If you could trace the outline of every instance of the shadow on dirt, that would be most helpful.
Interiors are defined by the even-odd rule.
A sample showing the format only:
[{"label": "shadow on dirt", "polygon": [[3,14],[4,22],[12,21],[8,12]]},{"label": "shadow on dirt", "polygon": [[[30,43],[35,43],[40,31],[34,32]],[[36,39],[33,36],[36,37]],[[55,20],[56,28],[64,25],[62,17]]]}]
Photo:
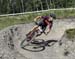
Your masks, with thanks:
[{"label": "shadow on dirt", "polygon": [[37,41],[30,42],[32,43],[24,47],[22,47],[22,49],[33,52],[39,52],[45,50],[46,47],[51,47],[52,46],[57,42],[59,41],[55,40],[48,40],[46,41],[42,39],[34,39]]}]

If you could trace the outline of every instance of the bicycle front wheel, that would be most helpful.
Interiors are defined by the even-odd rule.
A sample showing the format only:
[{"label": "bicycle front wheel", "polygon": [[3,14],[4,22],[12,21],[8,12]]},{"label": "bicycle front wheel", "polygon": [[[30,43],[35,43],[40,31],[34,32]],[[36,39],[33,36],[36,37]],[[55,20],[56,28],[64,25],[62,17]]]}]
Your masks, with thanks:
[{"label": "bicycle front wheel", "polygon": [[28,45],[27,38],[25,38],[20,44],[21,48],[22,48]]}]

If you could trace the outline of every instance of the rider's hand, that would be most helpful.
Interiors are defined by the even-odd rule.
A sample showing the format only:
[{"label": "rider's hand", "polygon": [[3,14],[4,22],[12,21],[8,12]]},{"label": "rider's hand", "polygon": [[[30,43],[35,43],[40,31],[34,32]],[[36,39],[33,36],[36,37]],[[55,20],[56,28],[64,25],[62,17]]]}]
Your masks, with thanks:
[{"label": "rider's hand", "polygon": [[45,35],[48,35],[50,31],[46,31],[48,32],[45,32]]},{"label": "rider's hand", "polygon": [[44,32],[45,35],[48,35],[48,32]]},{"label": "rider's hand", "polygon": [[35,18],[34,21],[35,22],[36,22]]},{"label": "rider's hand", "polygon": [[34,20],[33,22],[37,25],[37,22]]},{"label": "rider's hand", "polygon": [[36,20],[33,20],[33,22],[36,22]]},{"label": "rider's hand", "polygon": [[50,34],[48,33],[50,32],[46,32],[46,35]]}]

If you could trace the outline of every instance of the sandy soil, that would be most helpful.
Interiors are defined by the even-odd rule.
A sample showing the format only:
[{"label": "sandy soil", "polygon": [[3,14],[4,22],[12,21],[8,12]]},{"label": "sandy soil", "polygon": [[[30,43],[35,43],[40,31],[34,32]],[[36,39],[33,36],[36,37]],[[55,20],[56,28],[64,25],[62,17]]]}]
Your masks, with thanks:
[{"label": "sandy soil", "polygon": [[[64,55],[64,53],[66,50],[65,51],[66,44],[64,44],[60,46],[59,43],[60,42],[55,43],[54,45],[50,47],[46,47],[46,49],[42,51],[38,52],[32,52],[25,50],[23,50],[20,46],[21,41],[25,38],[25,34],[29,32],[32,28],[34,25],[34,23],[29,23],[31,24],[21,24],[8,27],[0,31],[0,58],[5,59],[75,59],[74,46],[75,43],[73,43],[69,41],[70,46],[72,44],[74,45],[70,48],[72,48],[73,51],[71,51],[71,49],[67,49],[72,52],[70,53],[72,54],[70,54],[67,56]],[[50,40],[56,40],[60,41],[62,39],[63,41],[63,36],[66,29],[75,28],[75,19],[69,20],[71,19],[66,20],[66,19],[62,20],[55,20],[53,26],[53,27],[49,35],[45,36],[47,35],[42,34],[41,36],[37,37],[37,39]]]}]

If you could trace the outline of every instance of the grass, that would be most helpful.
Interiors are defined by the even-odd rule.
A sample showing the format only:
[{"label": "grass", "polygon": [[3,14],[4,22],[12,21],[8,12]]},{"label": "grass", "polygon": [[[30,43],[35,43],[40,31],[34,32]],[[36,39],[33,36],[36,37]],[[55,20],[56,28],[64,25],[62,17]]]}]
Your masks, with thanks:
[{"label": "grass", "polygon": [[49,15],[51,13],[55,13],[57,16],[57,18],[64,18],[71,17],[75,17],[75,10],[53,10],[55,11],[51,10],[48,10],[48,11],[36,13],[30,13],[23,15],[10,16],[4,17],[0,17],[0,30],[6,27],[17,24],[26,23],[32,22],[35,17],[39,15]]},{"label": "grass", "polygon": [[74,29],[70,29],[66,30],[67,38],[71,39],[75,38],[75,27]]}]

